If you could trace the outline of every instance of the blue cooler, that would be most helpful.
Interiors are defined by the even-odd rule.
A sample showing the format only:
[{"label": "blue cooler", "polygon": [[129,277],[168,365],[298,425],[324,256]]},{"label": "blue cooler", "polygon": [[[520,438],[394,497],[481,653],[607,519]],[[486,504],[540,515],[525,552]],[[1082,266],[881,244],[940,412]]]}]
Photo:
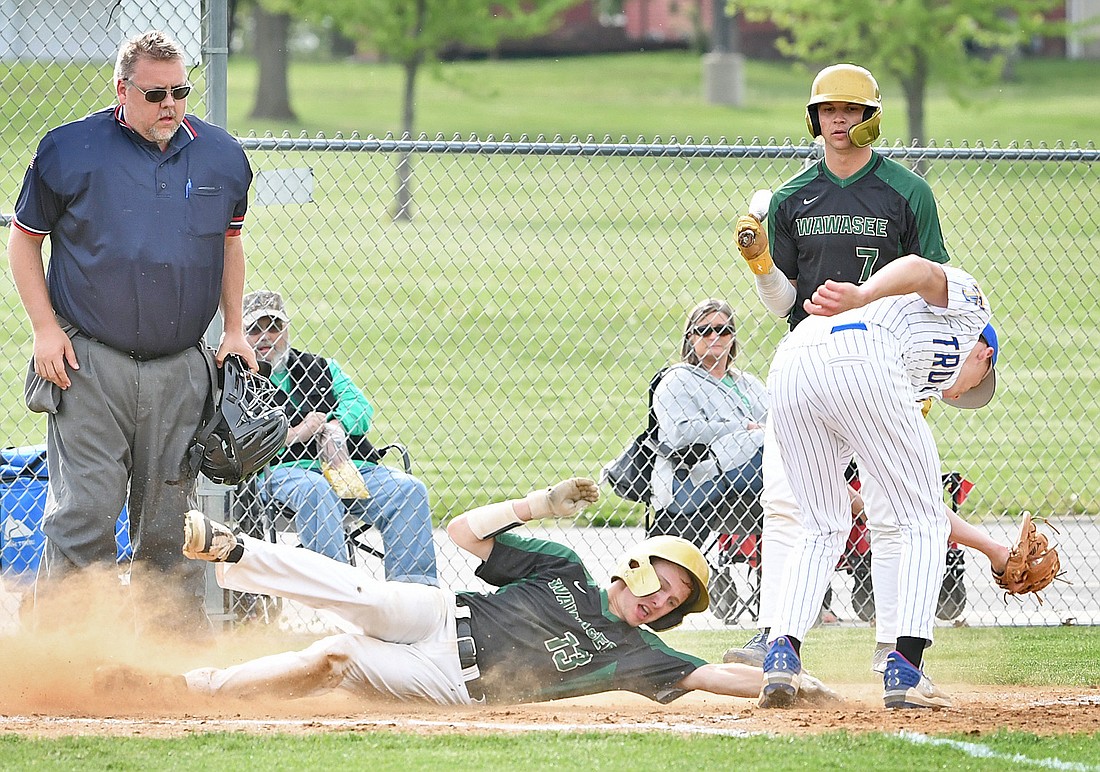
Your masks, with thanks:
[{"label": "blue cooler", "polygon": [[[0,451],[0,543],[0,574],[4,579],[25,582],[33,581],[43,554],[45,539],[42,528],[48,482],[46,447],[42,445],[7,448]],[[124,507],[116,524],[116,539],[119,561],[128,560],[132,555],[127,511]]]}]

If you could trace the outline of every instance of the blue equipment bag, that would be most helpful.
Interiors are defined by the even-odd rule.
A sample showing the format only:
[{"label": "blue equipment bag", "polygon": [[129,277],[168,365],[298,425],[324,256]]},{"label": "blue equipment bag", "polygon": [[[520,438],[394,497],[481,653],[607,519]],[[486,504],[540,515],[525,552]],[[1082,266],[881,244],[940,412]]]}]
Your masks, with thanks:
[{"label": "blue equipment bag", "polygon": [[[0,574],[6,580],[29,582],[34,580],[45,547],[45,538],[42,528],[48,482],[48,474],[45,445],[35,446],[11,447],[0,450]],[[132,546],[130,542],[128,514],[124,506],[116,524],[116,541],[119,561],[132,558]]]}]

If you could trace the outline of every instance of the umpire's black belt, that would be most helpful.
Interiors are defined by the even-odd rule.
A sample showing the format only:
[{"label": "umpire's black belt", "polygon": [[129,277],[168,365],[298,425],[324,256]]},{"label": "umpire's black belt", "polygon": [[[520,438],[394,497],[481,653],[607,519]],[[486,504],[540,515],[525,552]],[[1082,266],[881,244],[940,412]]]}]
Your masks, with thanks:
[{"label": "umpire's black belt", "polygon": [[[62,317],[57,316],[58,323],[70,338],[78,336],[100,345],[110,348],[114,351],[130,358],[136,361],[143,362],[149,361],[175,355],[176,354],[157,354],[153,355],[122,350],[108,344],[90,335],[76,327]],[[196,346],[190,346],[185,351]],[[199,344],[195,345],[201,348]]]},{"label": "umpire's black belt", "polygon": [[469,694],[472,699],[478,701],[484,701],[484,693],[479,684],[480,672],[477,662],[477,651],[470,616],[470,609],[462,603],[456,603],[456,633],[459,662],[463,677]]}]

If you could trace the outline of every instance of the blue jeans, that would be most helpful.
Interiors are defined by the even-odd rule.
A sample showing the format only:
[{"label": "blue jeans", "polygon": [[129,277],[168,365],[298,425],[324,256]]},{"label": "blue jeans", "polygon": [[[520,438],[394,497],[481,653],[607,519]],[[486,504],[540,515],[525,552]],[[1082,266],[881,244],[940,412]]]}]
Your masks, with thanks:
[{"label": "blue jeans", "polygon": [[345,514],[379,528],[384,546],[386,580],[436,585],[438,581],[430,511],[426,486],[417,478],[383,465],[362,464],[360,472],[371,497],[364,500],[342,500],[335,492],[320,472],[296,467],[282,467],[272,470],[264,484],[263,495],[278,500],[294,511],[295,526],[303,546],[341,562],[348,563],[345,524]]},{"label": "blue jeans", "polygon": [[743,466],[723,472],[714,478],[697,483],[685,478],[675,477],[672,484],[673,500],[667,508],[657,514],[650,534],[663,533],[681,536],[701,547],[711,531],[759,532],[759,523],[744,522],[745,518],[753,519],[759,517],[759,500],[763,487],[761,449]]}]

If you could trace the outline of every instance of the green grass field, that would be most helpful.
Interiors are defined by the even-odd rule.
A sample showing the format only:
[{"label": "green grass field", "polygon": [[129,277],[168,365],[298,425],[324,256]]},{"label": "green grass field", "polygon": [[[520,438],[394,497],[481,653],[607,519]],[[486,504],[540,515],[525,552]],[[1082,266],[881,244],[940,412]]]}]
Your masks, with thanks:
[{"label": "green grass field", "polygon": [[[393,158],[387,155],[252,151],[255,169],[311,168],[316,181],[313,205],[253,207],[246,231],[251,287],[289,287],[298,344],[337,357],[379,408],[375,438],[399,438],[413,449],[417,473],[428,483],[439,520],[480,501],[573,473],[595,474],[641,427],[647,378],[673,356],[683,312],[703,296],[724,295],[738,307],[743,367],[763,378],[783,325],[762,310],[747,273],[729,246],[728,228],[754,187],[777,185],[799,167],[797,161],[421,156],[415,160],[415,219],[402,225],[391,221]],[[979,483],[966,512],[981,517],[1026,509],[1055,513],[1100,512],[1100,443],[1092,429],[1100,416],[1095,390],[1099,338],[1095,316],[1097,201],[1096,164],[948,162],[934,164],[930,176],[954,259],[982,277],[1003,330],[1007,355],[998,400],[981,414],[932,413],[946,464]],[[534,61],[458,63],[441,67],[442,82],[425,76],[419,93],[420,129],[445,135],[562,134],[662,137],[803,137],[802,110],[807,73],[787,64],[749,62],[752,107],[736,110],[701,103],[698,60],[685,53]],[[928,106],[933,137],[957,142],[1084,142],[1091,138],[1085,117],[1100,111],[1088,63],[1023,61],[1017,82],[983,94],[964,110],[935,90]],[[230,74],[230,121],[232,130],[381,133],[395,129],[400,73],[393,65],[297,63],[291,70],[292,98],[304,122],[293,126],[249,121],[255,66],[234,58]],[[6,174],[0,187],[0,211],[10,211],[22,168],[44,120],[39,107],[74,73],[12,69],[3,74],[5,91],[24,96],[1,104]],[[30,337],[24,315],[9,282],[0,293],[0,314],[10,323],[0,421],[9,444],[41,443],[45,423],[21,409],[19,388]],[[594,521],[636,520],[641,511],[609,497],[590,514]],[[887,82],[885,136],[901,131],[900,93]],[[1035,234],[1042,234],[1042,256],[1052,249],[1075,258],[1035,273]],[[87,95],[70,108],[80,112],[101,102]],[[1056,120],[1012,120],[1024,116],[1057,116]]]},{"label": "green grass field", "polygon": [[366,764],[373,770],[554,770],[569,769],[632,770],[647,768],[693,771],[720,768],[758,768],[772,770],[881,770],[903,768],[1001,771],[1049,767],[1093,771],[1100,746],[1096,738],[1073,736],[1042,737],[1024,732],[1000,732],[977,739],[964,734],[921,743],[896,735],[833,733],[811,737],[720,737],[641,733],[580,734],[540,732],[537,736],[504,734],[463,736],[458,742],[453,736],[357,732],[353,734],[324,734],[307,738],[214,733],[179,740],[66,738],[58,739],[0,738],[6,769],[219,770],[261,769],[272,770],[324,769]]},{"label": "green grass field", "polygon": [[[1097,687],[1100,680],[1100,627],[1071,627],[989,628],[937,628],[935,644],[926,654],[929,670],[938,683],[958,683],[998,685]],[[827,683],[871,683],[876,679],[865,665],[869,660],[869,642],[872,637],[866,629],[855,627],[817,627],[808,634],[803,651],[804,666]],[[694,653],[710,661],[721,661],[723,652],[731,645],[731,634],[725,631],[673,631],[663,635],[673,646]],[[732,637],[741,643],[739,630]]]},{"label": "green grass field", "polygon": [[[738,108],[707,104],[702,99],[700,59],[687,52],[655,53],[539,60],[460,62],[441,66],[438,78],[424,72],[418,83],[416,131],[433,135],[547,135],[643,138],[737,139],[802,137],[805,130],[802,113],[813,72],[792,63],[747,61],[745,73],[747,104]],[[1095,63],[1085,61],[1023,60],[1015,81],[985,88],[968,88],[966,105],[955,102],[944,88],[932,87],[926,109],[929,136],[939,144],[1095,142]],[[290,72],[291,103],[300,121],[293,123],[248,119],[255,102],[256,67],[248,60],[231,61],[229,123],[233,131],[307,132],[381,134],[400,131],[402,74],[396,65],[295,63]],[[883,137],[903,136],[907,125],[902,92],[897,84],[883,79]]]}]

